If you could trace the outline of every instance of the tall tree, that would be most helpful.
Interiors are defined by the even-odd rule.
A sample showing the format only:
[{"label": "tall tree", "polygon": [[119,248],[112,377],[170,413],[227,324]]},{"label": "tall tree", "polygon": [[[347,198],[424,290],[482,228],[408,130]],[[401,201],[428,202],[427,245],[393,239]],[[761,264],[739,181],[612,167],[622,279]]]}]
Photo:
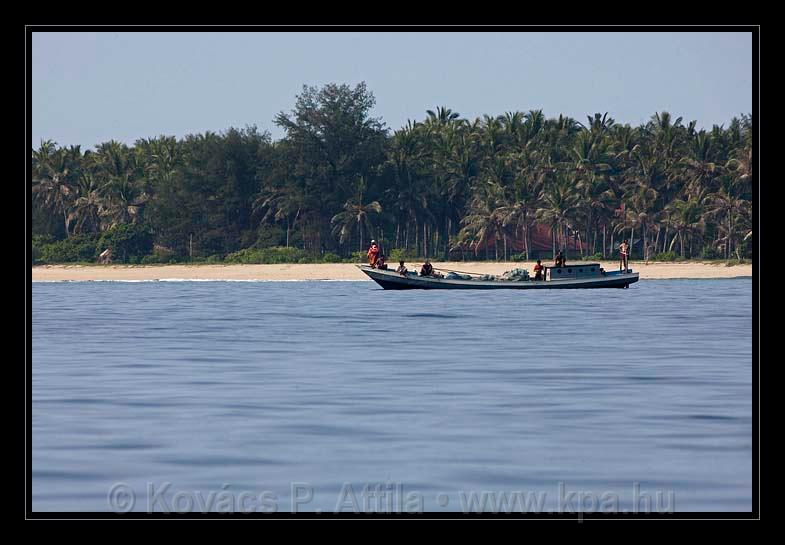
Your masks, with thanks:
[{"label": "tall tree", "polygon": [[364,192],[366,188],[366,183],[363,177],[359,177],[355,185],[355,196],[344,204],[343,211],[333,216],[331,221],[333,225],[333,232],[339,235],[339,242],[343,245],[350,237],[355,228],[358,234],[359,251],[362,251],[364,247],[364,229],[374,237],[374,226],[370,216],[373,214],[379,214],[383,211],[379,201],[374,201],[366,204],[364,200]]},{"label": "tall tree", "polygon": [[381,119],[369,115],[375,104],[375,99],[363,81],[353,88],[347,85],[329,84],[321,88],[305,86],[297,97],[294,110],[289,114],[282,112],[276,116],[275,123],[286,132],[285,138],[293,150],[300,175],[305,177],[309,192],[319,195],[318,207],[310,214],[319,226],[311,246],[321,245],[321,233],[329,228],[330,211],[340,207],[352,197],[354,180],[358,176],[369,177],[383,161],[387,130]]}]

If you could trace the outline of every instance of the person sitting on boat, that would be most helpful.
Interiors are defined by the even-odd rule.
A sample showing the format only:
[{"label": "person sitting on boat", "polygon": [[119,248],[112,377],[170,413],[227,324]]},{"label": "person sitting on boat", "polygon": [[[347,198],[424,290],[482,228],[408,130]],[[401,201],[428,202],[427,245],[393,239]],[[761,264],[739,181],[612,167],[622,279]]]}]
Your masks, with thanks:
[{"label": "person sitting on boat", "polygon": [[564,267],[565,265],[565,259],[563,254],[562,251],[559,251],[556,256],[555,259],[555,267]]},{"label": "person sitting on boat", "polygon": [[370,247],[367,254],[370,266],[375,268],[377,259],[379,254],[379,248],[375,240],[372,240]]},{"label": "person sitting on boat", "polygon": [[620,270],[624,270],[626,272],[628,265],[628,259],[630,247],[626,238],[622,242],[619,247],[620,257]]},{"label": "person sitting on boat", "polygon": [[382,270],[387,270],[388,266],[386,265],[385,256],[382,254],[380,254],[376,262],[376,268]]},{"label": "person sitting on boat", "polygon": [[406,276],[408,272],[407,268],[405,267],[403,259],[399,263],[399,267],[395,271],[403,276]]},{"label": "person sitting on boat", "polygon": [[434,272],[434,271],[433,267],[428,259],[426,259],[422,267],[420,272],[420,276],[433,276]]},{"label": "person sitting on boat", "polygon": [[541,260],[538,259],[534,268],[535,275],[534,280],[536,281],[543,280],[544,267],[541,263]]}]

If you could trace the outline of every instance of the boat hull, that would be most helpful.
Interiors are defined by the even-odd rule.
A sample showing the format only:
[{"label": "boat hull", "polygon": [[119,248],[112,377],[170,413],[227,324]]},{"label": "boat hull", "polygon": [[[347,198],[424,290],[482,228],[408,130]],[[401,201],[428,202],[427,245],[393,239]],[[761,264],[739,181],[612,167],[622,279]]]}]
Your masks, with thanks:
[{"label": "boat hull", "polygon": [[366,266],[359,266],[362,271],[384,289],[394,290],[411,289],[585,289],[608,288],[625,288],[639,280],[639,273],[625,273],[614,271],[600,277],[543,281],[513,281],[453,280],[414,276],[403,276],[393,271],[383,271]]}]

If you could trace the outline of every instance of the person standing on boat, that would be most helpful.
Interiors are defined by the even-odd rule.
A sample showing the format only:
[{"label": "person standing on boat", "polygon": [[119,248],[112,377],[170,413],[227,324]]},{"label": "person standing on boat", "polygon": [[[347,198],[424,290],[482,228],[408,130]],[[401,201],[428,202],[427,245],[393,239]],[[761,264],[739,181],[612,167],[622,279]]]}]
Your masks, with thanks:
[{"label": "person standing on boat", "polygon": [[620,270],[624,270],[626,273],[628,266],[628,258],[630,250],[630,247],[626,238],[622,242],[619,247],[620,257]]},{"label": "person standing on boat", "polygon": [[565,265],[565,259],[563,254],[561,250],[557,253],[555,260],[555,266],[558,267],[564,267]]},{"label": "person standing on boat", "polygon": [[375,240],[371,240],[371,245],[369,249],[367,254],[370,266],[375,268],[377,260],[379,253],[379,248]]}]

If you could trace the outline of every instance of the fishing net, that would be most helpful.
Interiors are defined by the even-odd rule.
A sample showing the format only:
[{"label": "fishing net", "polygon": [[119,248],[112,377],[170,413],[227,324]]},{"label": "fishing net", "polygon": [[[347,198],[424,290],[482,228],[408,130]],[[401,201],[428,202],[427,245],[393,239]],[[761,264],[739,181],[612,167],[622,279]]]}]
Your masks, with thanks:
[{"label": "fishing net", "polygon": [[501,277],[502,280],[511,281],[524,281],[529,280],[529,270],[521,268],[518,268],[505,272]]}]

